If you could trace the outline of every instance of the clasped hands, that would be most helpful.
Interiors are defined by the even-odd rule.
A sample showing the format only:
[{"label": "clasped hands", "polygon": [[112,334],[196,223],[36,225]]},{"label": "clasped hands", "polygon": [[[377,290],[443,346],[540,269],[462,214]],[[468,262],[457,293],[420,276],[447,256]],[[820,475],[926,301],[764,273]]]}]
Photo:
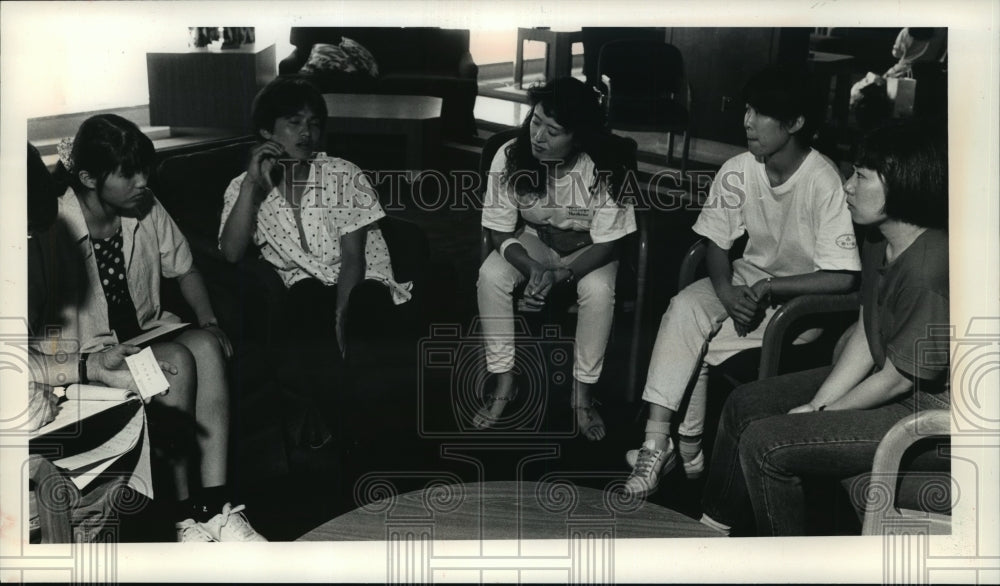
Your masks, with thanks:
[{"label": "clasped hands", "polygon": [[743,337],[752,332],[759,326],[763,319],[771,297],[770,282],[766,279],[761,279],[751,286],[739,285],[730,285],[720,293],[720,299],[729,315],[734,320],[734,328],[739,336]]},{"label": "clasped hands", "polygon": [[528,281],[524,291],[523,301],[527,309],[535,311],[543,309],[547,297],[554,285],[567,279],[571,273],[564,267],[546,267],[536,263],[532,267],[528,276]]}]

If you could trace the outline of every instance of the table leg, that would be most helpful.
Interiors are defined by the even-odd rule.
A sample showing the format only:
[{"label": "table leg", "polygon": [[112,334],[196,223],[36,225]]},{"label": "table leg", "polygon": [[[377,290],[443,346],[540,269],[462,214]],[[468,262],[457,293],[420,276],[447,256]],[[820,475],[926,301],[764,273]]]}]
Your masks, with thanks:
[{"label": "table leg", "polygon": [[572,54],[571,56],[572,42],[567,38],[557,37],[555,41],[547,44],[546,75],[546,80],[550,81],[558,77],[570,75],[572,68]]},{"label": "table leg", "polygon": [[514,82],[517,88],[523,88],[523,68],[524,64],[523,51],[524,36],[523,31],[518,31],[516,52],[514,68]]}]

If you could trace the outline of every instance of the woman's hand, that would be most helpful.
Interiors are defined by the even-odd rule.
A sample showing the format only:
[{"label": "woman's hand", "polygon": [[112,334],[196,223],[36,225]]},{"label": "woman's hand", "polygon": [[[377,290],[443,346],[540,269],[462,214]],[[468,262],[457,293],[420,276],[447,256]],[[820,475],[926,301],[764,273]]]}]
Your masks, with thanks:
[{"label": "woman's hand", "polygon": [[253,148],[248,166],[246,179],[256,186],[255,195],[257,200],[262,200],[272,191],[275,186],[271,179],[271,171],[275,164],[281,164],[277,161],[285,151],[279,143],[269,140]]},{"label": "woman's hand", "polygon": [[525,288],[524,299],[526,304],[532,308],[539,309],[544,306],[545,300],[553,285],[557,282],[556,275],[557,269],[543,267],[535,263],[532,267],[527,284]]},{"label": "woman's hand", "polygon": [[220,327],[217,323],[210,322],[203,325],[202,329],[213,334],[217,339],[222,349],[225,358],[228,359],[232,357],[233,353],[232,345],[227,335]]},{"label": "woman's hand", "polygon": [[806,413],[815,412],[817,411],[816,407],[811,404],[813,403],[806,403],[806,404],[796,407],[788,411],[788,414]]},{"label": "woman's hand", "polygon": [[719,298],[727,312],[734,321],[734,325],[737,332],[741,337],[754,330],[756,326],[755,322],[758,308],[750,288],[745,286],[736,286],[728,285],[720,290]]},{"label": "woman's hand", "polygon": [[29,416],[29,431],[34,431],[40,428],[54,420],[59,410],[57,403],[59,398],[52,392],[51,386],[45,384],[29,381],[29,404],[28,408]]}]

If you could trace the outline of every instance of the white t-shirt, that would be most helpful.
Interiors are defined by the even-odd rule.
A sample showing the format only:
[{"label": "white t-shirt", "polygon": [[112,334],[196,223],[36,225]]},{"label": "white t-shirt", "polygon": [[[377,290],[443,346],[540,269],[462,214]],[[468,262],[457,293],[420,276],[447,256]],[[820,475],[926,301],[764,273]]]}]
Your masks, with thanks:
[{"label": "white t-shirt", "polygon": [[[341,263],[340,237],[374,223],[385,215],[378,201],[376,192],[360,168],[348,161],[319,154],[311,168],[307,186],[302,195],[300,216],[306,247],[302,246],[293,210],[276,187],[261,203],[252,240],[260,247],[263,258],[275,267],[286,287],[311,276],[328,285],[337,284]],[[412,283],[397,283],[394,278],[387,246],[379,228],[373,227],[367,231],[365,250],[366,270],[365,278],[379,281],[388,286],[396,304],[409,300]],[[225,223],[239,196],[241,186],[246,176],[245,172],[232,180],[225,194],[219,232],[220,243]],[[317,168],[321,171],[317,184]]]},{"label": "white t-shirt", "polygon": [[535,224],[548,224],[556,228],[589,232],[594,243],[610,242],[619,239],[636,230],[634,210],[631,204],[619,205],[611,198],[605,182],[600,182],[595,187],[594,162],[586,153],[581,153],[572,168],[563,176],[555,180],[554,189],[546,189],[545,195],[538,197],[531,194],[519,196],[510,184],[501,179],[507,162],[506,150],[513,140],[499,148],[492,162],[488,180],[481,223],[483,227],[502,232],[514,232],[519,214],[528,222]]},{"label": "white t-shirt", "polygon": [[821,270],[860,271],[860,262],[852,223],[840,177],[832,162],[813,149],[792,176],[780,186],[771,187],[764,166],[749,152],[733,157],[722,166],[712,184],[709,197],[693,227],[695,232],[713,241],[721,248],[728,250],[736,239],[748,232],[749,240],[742,258],[733,263],[733,285],[751,285],[763,278],[806,274]]}]

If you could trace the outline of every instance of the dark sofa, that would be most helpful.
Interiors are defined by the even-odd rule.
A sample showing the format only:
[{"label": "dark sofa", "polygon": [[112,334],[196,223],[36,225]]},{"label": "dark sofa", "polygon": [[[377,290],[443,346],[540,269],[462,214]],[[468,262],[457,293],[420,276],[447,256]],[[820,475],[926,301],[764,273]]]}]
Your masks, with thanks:
[{"label": "dark sofa", "polygon": [[309,76],[324,93],[357,93],[436,96],[442,98],[442,133],[450,138],[467,139],[475,133],[474,106],[478,90],[477,83],[478,69],[469,52],[469,30],[427,27],[291,27],[290,42],[297,48],[279,64],[279,75],[296,74],[307,61],[315,43],[339,44],[342,37],[347,37],[362,45],[371,52],[378,66],[379,76],[374,78],[362,73],[329,73]]}]

